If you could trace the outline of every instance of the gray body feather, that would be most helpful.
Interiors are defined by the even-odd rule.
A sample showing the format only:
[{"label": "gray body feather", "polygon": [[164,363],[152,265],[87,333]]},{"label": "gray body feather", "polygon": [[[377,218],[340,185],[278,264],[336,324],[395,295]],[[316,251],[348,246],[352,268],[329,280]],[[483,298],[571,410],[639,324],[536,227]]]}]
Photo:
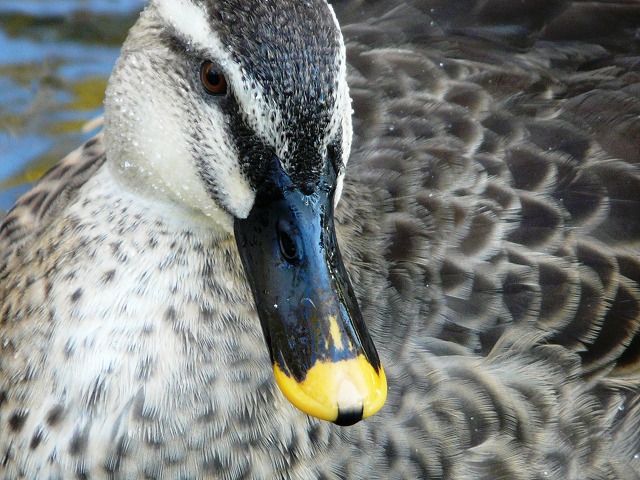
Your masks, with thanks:
[{"label": "gray body feather", "polygon": [[[640,479],[640,47],[635,33],[640,22],[640,6],[635,2],[482,2],[366,2],[351,0],[334,4],[345,40],[354,129],[353,146],[337,216],[339,240],[367,324],[373,336],[389,380],[388,404],[375,416],[347,429],[309,418],[289,405],[274,386],[260,327],[234,242],[213,237],[202,220],[174,222],[150,200],[114,189],[107,174],[103,138],[94,139],[54,168],[9,212],[0,229],[0,478],[277,478]],[[71,374],[80,386],[75,393],[64,388]]]}]

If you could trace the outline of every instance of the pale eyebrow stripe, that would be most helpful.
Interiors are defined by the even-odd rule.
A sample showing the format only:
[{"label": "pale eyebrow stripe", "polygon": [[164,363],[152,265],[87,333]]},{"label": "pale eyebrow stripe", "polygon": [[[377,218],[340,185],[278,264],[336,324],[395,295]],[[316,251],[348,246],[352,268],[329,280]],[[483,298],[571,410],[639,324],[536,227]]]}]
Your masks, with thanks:
[{"label": "pale eyebrow stripe", "polygon": [[178,34],[188,42],[198,45],[202,48],[211,48],[211,39],[217,39],[207,20],[208,16],[206,12],[188,0],[157,0],[156,4],[161,15],[168,23],[174,27]]}]

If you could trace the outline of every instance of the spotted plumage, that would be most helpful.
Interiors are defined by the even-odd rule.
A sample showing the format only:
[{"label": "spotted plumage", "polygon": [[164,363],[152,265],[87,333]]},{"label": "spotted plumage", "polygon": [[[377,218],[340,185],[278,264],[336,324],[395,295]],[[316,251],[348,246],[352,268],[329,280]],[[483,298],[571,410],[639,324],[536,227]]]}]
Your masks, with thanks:
[{"label": "spotted plumage", "polygon": [[[541,2],[343,1],[334,4],[346,47],[346,67],[353,115],[339,71],[341,46],[331,11],[319,2],[230,2],[153,0],[131,34],[108,90],[105,132],[62,161],[16,204],[0,228],[0,478],[261,478],[640,479],[640,169],[640,60],[637,33],[640,9],[635,2]],[[252,208],[261,168],[242,164],[241,145],[258,145],[307,181],[326,147],[348,168],[336,214],[338,239],[362,311],[388,376],[388,403],[374,416],[348,428],[310,418],[290,405],[274,385],[268,353],[230,225]],[[272,44],[281,45],[280,29],[249,29],[232,28],[245,8],[290,26],[294,41],[274,50],[309,60],[300,72],[264,63]],[[202,55],[222,63],[234,89],[233,108],[221,107],[201,95],[194,80]],[[307,122],[304,102],[332,89],[334,100],[309,107],[323,118],[308,129],[287,123]],[[297,164],[293,153],[304,145],[315,152]],[[308,72],[318,63],[328,70],[311,79]],[[261,120],[266,112],[276,111],[276,122]],[[283,96],[289,81],[295,82],[292,97]],[[318,36],[303,34],[303,29],[319,29]],[[250,131],[247,144],[236,134]]]}]

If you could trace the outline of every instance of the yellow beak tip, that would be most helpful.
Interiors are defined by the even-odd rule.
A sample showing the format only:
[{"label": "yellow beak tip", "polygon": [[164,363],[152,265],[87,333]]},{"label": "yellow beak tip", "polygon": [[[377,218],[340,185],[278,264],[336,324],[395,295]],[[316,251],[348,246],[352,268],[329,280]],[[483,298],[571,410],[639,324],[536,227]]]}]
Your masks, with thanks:
[{"label": "yellow beak tip", "polygon": [[309,415],[341,425],[351,425],[374,414],[384,405],[387,394],[387,385],[385,373],[381,366],[376,370],[362,354],[355,358],[337,361],[318,362],[309,369],[304,380],[299,382],[284,373],[278,364],[274,364],[274,376],[279,387],[287,399],[297,408]]}]

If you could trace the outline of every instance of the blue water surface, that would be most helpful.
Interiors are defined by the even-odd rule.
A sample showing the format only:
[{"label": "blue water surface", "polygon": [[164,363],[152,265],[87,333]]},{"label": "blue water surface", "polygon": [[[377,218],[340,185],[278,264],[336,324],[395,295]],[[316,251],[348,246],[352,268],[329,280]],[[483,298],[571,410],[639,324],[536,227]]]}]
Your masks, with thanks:
[{"label": "blue water surface", "polygon": [[96,132],[82,132],[79,126],[101,115],[104,85],[118,55],[121,43],[145,3],[140,0],[0,0],[0,215],[14,203],[17,196],[27,190],[31,182],[64,155],[92,136]]},{"label": "blue water surface", "polygon": [[59,15],[67,15],[81,10],[85,10],[97,13],[128,13],[134,10],[139,10],[142,4],[141,0],[64,0],[60,1],[46,0],[3,0],[0,4],[0,12],[19,12],[34,16],[45,17]]}]

